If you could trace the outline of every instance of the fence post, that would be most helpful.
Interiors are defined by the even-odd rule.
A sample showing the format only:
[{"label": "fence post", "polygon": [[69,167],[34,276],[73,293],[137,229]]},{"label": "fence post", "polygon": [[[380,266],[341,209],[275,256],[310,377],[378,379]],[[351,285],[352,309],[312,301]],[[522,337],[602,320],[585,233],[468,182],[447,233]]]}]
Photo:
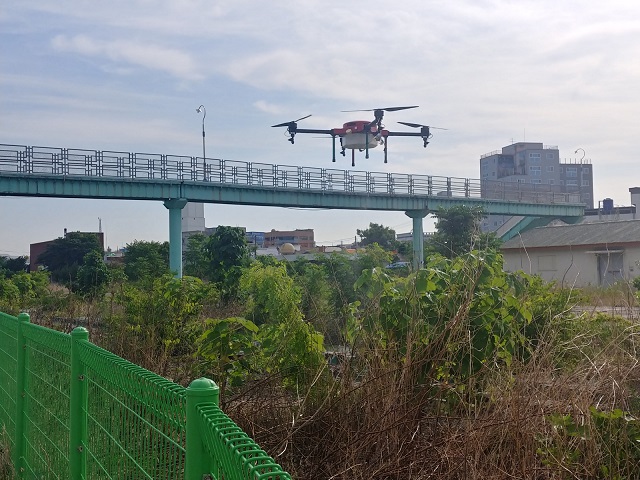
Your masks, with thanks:
[{"label": "fence post", "polygon": [[27,357],[26,350],[26,344],[24,338],[23,325],[30,323],[30,316],[26,313],[20,313],[18,316],[17,335],[17,361],[16,384],[16,396],[15,400],[16,408],[15,433],[13,459],[13,464],[17,474],[17,478],[23,478],[25,449],[24,426],[25,413],[24,410],[25,386],[26,374],[26,361]]},{"label": "fence post", "polygon": [[88,341],[89,335],[88,330],[83,327],[76,327],[71,333],[71,377],[70,381],[69,454],[69,468],[71,480],[78,480],[86,478],[87,456],[86,452],[87,432],[87,419],[88,393],[84,367],[79,355],[80,341]]},{"label": "fence post", "polygon": [[211,465],[208,452],[206,451],[202,434],[201,423],[197,409],[198,406],[204,404],[213,404],[218,405],[219,401],[219,388],[214,381],[206,378],[200,378],[191,382],[186,391],[186,445],[185,468],[185,480],[202,480],[204,475],[210,473]]}]

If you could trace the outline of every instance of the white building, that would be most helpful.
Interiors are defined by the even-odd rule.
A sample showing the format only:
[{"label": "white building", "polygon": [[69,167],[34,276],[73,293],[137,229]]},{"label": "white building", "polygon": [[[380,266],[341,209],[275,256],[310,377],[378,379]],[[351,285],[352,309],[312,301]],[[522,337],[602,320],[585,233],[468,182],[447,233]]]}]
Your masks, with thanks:
[{"label": "white building", "polygon": [[504,268],[508,271],[522,270],[527,273],[540,275],[545,281],[554,281],[565,286],[607,286],[621,280],[628,281],[640,275],[640,220],[623,220],[542,227],[533,229],[525,232],[504,243],[501,248],[504,258]]}]

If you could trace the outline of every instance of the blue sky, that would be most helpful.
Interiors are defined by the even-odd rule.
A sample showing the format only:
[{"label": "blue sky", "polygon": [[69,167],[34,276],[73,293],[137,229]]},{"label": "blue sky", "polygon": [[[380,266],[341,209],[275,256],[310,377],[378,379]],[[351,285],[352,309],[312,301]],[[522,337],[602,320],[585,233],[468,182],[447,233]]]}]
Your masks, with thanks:
[{"label": "blue sky", "polygon": [[[281,132],[270,125],[313,114],[303,125],[308,128],[332,128],[359,117],[340,111],[399,105],[417,105],[421,108],[385,115],[385,125],[397,129],[396,120],[449,128],[437,131],[425,150],[418,139],[393,139],[386,166],[380,151],[372,151],[370,160],[359,159],[356,169],[479,178],[479,156],[516,141],[532,141],[559,146],[561,159],[581,158],[580,147],[593,165],[595,198],[612,197],[616,204],[629,204],[629,188],[639,185],[635,142],[640,108],[640,4],[634,1],[421,1],[385,2],[289,1],[135,0],[100,2],[73,0],[22,0],[5,2],[0,14],[0,143],[190,155],[201,155],[201,116],[194,111],[201,104],[206,105],[207,156],[245,161],[351,169],[348,158],[331,164],[331,141],[301,135],[292,147]],[[63,229],[96,231],[101,217],[108,244],[114,248],[135,240],[167,240],[169,215],[160,202],[1,198],[0,203],[0,253],[26,254],[29,244],[61,236]],[[348,242],[372,221],[403,232],[411,230],[411,220],[402,213],[325,211],[205,205],[206,226],[237,225],[252,230],[314,228],[319,243]]]}]

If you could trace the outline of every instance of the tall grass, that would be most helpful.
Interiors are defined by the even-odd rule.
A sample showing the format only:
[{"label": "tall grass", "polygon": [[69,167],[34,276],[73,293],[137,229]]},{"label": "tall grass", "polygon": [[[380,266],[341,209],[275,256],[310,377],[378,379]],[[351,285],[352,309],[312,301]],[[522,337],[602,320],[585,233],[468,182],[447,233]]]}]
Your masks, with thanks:
[{"label": "tall grass", "polygon": [[[318,373],[314,390],[293,393],[281,390],[277,377],[269,377],[229,404],[228,413],[297,478],[382,479],[426,478],[441,479],[563,479],[640,478],[640,367],[638,360],[640,325],[612,315],[570,314],[573,305],[562,305],[549,315],[533,349],[525,356],[515,356],[510,363],[491,356],[478,370],[460,373],[460,349],[473,356],[471,345],[473,288],[460,297],[448,297],[457,304],[453,315],[442,319],[445,328],[427,341],[409,331],[402,344],[360,342],[346,358],[336,379],[326,370]],[[418,326],[423,319],[417,308],[410,323]],[[460,375],[442,375],[445,368]]]},{"label": "tall grass", "polygon": [[[470,268],[457,284],[449,282],[434,294],[441,299],[427,309],[416,303],[419,293],[412,290],[394,300],[403,305],[398,317],[406,316],[401,337],[382,329],[366,335],[360,330],[336,366],[328,363],[316,371],[308,389],[295,388],[295,382],[283,382],[281,371],[260,375],[226,400],[225,412],[297,479],[567,479],[640,478],[640,355],[640,325],[635,316],[635,293],[626,286],[584,290],[579,310],[571,292],[547,292],[546,296],[524,292],[518,300],[534,312],[533,329],[521,328],[526,335],[535,335],[526,352],[507,359],[492,353],[478,361],[473,342],[481,315],[504,316],[504,310],[483,308],[477,299],[500,293],[493,286],[483,293],[481,283],[495,277]],[[382,320],[381,311],[403,284],[393,283],[388,291],[376,291],[359,307],[363,318]],[[101,337],[110,349],[116,346],[123,356],[140,351],[140,345],[127,344],[134,338],[123,326]],[[99,323],[100,309],[68,304],[69,313]],[[439,329],[425,329],[426,318],[437,317]],[[54,319],[58,314],[45,308],[39,316],[44,320]],[[145,367],[155,369],[151,357]],[[616,307],[601,312],[600,306]]]}]

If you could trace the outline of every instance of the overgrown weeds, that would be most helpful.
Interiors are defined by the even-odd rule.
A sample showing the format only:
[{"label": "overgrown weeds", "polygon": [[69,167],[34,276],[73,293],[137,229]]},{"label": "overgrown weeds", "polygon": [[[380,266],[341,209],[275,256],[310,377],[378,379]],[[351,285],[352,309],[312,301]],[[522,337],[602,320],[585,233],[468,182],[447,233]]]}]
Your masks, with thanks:
[{"label": "overgrown weeds", "polygon": [[[638,478],[640,397],[640,369],[637,358],[640,327],[622,318],[606,316],[573,316],[571,293],[546,289],[544,297],[528,298],[514,279],[497,269],[497,259],[469,256],[459,261],[442,262],[438,268],[400,281],[370,273],[361,279],[359,286],[367,291],[361,304],[355,304],[350,329],[351,348],[342,359],[337,378],[330,377],[328,365],[319,375],[322,391],[290,393],[282,389],[278,378],[267,379],[249,395],[237,396],[227,411],[297,478],[385,479],[416,478],[459,479],[561,479]],[[539,323],[532,343],[525,327],[535,320]]]},{"label": "overgrown weeds", "polygon": [[[531,276],[503,273],[501,256],[491,252],[476,252],[451,259],[431,257],[427,268],[398,279],[375,269],[365,270],[353,291],[345,291],[350,276],[332,263],[332,291],[321,290],[322,270],[297,264],[297,275],[310,275],[303,296],[282,268],[255,267],[239,286],[248,299],[242,307],[223,310],[207,284],[189,279],[178,281],[164,276],[147,285],[114,285],[101,302],[83,304],[60,294],[31,315],[53,323],[62,316],[102,325],[102,334],[91,333],[93,341],[147,368],[181,381],[194,372],[214,378],[225,387],[222,401],[226,412],[296,478],[371,479],[493,479],[638,478],[640,397],[639,326],[636,320],[586,308],[577,313],[576,305],[593,305],[597,294],[603,296],[602,304],[633,305],[625,290],[595,292],[558,289]],[[330,324],[330,339],[342,342],[327,355],[327,363],[317,362],[321,341],[314,330]],[[330,316],[338,310],[344,314],[338,322]]]}]

